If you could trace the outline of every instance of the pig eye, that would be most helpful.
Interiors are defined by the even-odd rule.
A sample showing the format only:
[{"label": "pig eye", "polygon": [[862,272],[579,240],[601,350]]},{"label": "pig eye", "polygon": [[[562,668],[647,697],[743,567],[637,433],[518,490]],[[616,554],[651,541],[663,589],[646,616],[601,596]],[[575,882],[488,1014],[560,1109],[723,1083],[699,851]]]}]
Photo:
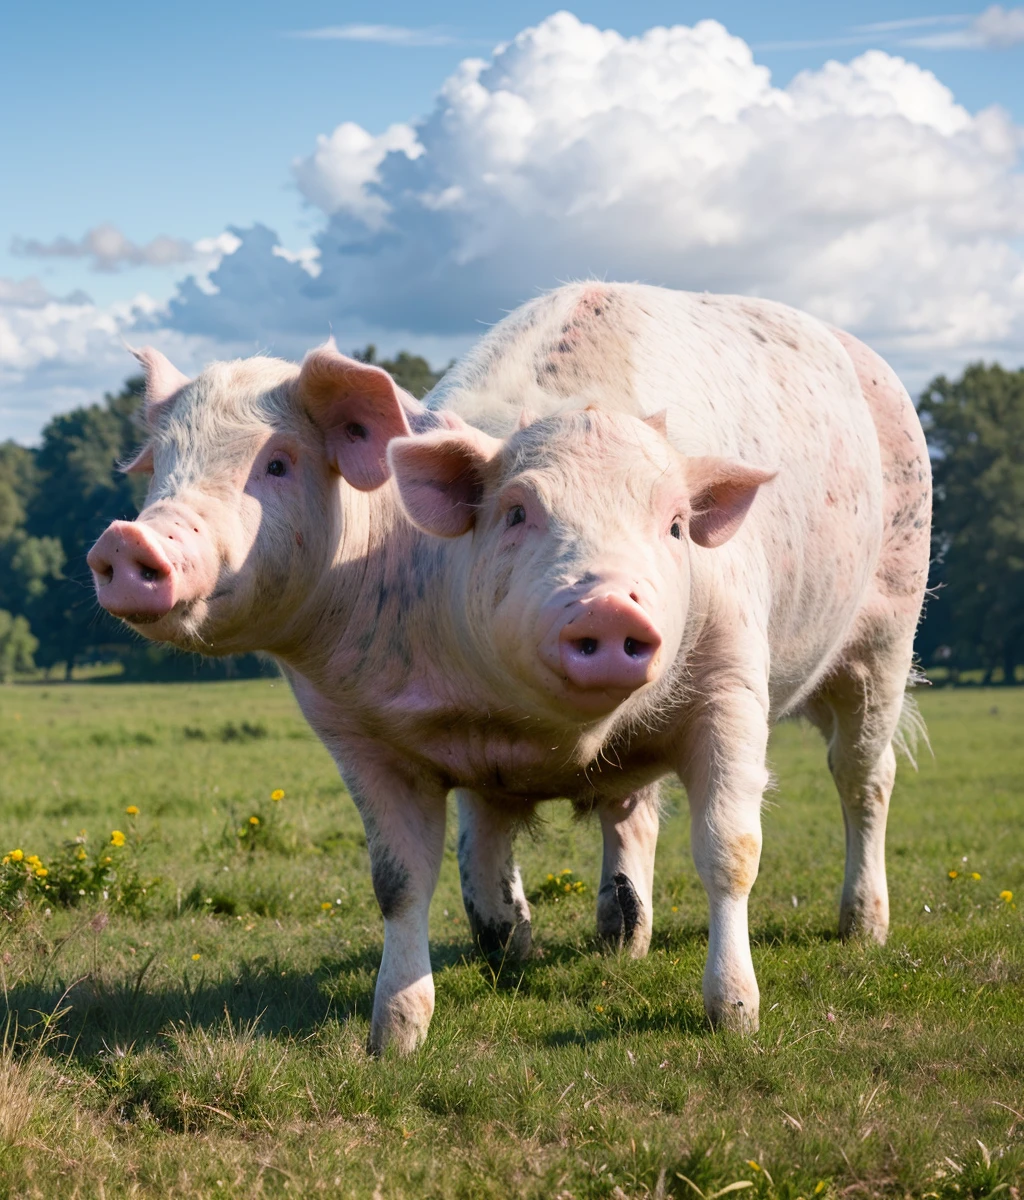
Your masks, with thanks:
[{"label": "pig eye", "polygon": [[276,477],[280,477],[286,475],[287,469],[285,461],[279,458],[275,458],[268,463],[267,468],[267,474]]},{"label": "pig eye", "polygon": [[681,525],[678,521],[674,521],[670,528],[670,533],[673,538],[680,540],[682,535]]},{"label": "pig eye", "polygon": [[524,522],[526,518],[525,510],[522,505],[516,505],[508,510],[506,517],[506,527],[510,528]]}]

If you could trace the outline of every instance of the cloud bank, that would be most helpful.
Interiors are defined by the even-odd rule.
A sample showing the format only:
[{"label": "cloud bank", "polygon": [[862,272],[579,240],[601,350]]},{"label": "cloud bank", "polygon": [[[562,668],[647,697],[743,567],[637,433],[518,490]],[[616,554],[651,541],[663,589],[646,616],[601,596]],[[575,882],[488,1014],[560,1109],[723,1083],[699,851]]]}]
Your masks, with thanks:
[{"label": "cloud bank", "polygon": [[538,291],[574,277],[640,280],[674,287],[758,294],[782,299],[859,333],[890,358],[912,386],[979,355],[1018,362],[1024,338],[1024,180],[1019,169],[1022,131],[998,108],[970,114],[933,74],[904,59],[875,50],[798,75],[784,88],[776,88],[747,45],[712,20],[625,37],[559,13],[498,48],[489,60],[469,58],[444,82],[432,112],[377,134],[345,121],[293,164],[296,187],[324,220],[311,248],[291,254],[266,227],[232,231],[238,245],[202,278],[185,280],[165,308],[136,312],[131,322],[188,344],[260,345],[295,354],[327,333],[363,330],[391,345],[455,347]]}]

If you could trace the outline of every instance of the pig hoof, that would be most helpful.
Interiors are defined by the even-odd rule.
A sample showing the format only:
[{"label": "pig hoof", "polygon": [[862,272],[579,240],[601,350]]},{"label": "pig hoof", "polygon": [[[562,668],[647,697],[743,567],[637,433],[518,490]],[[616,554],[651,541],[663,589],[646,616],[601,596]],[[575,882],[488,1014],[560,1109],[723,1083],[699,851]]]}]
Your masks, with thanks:
[{"label": "pig hoof", "polygon": [[706,1011],[713,1028],[717,1031],[729,1031],[744,1035],[756,1033],[759,1027],[759,1006],[757,1001],[747,1002],[739,999],[727,1000],[718,999],[705,1002]]},{"label": "pig hoof", "polygon": [[647,953],[651,936],[651,929],[644,907],[631,882],[625,874],[617,873],[611,882],[603,885],[598,895],[597,918],[597,930],[599,939],[613,949],[627,949],[631,957],[640,958]]},{"label": "pig hoof", "polygon": [[464,904],[472,936],[481,955],[494,966],[506,962],[522,961],[528,956],[532,941],[532,929],[529,909],[525,905],[509,917],[504,916],[488,919],[483,917],[470,898],[464,897]]},{"label": "pig hoof", "polygon": [[377,1058],[390,1048],[401,1055],[412,1053],[425,1041],[434,1007],[432,982],[428,993],[426,989],[407,988],[389,1001],[382,1003],[375,1002],[368,1047],[368,1052]]},{"label": "pig hoof", "polygon": [[880,913],[878,905],[843,905],[840,913],[839,930],[841,938],[845,941],[856,939],[874,942],[883,946],[887,940],[888,928],[888,913]]}]

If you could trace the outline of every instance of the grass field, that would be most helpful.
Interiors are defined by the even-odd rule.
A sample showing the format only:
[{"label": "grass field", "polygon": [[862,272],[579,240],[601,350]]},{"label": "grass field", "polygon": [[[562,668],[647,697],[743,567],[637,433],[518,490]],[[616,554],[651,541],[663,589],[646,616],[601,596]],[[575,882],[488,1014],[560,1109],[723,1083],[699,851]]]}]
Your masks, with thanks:
[{"label": "grass field", "polygon": [[[685,804],[675,791],[659,845],[653,951],[640,963],[595,951],[593,910],[600,861],[598,831],[553,804],[538,838],[520,846],[527,892],[568,868],[587,890],[534,904],[535,956],[524,969],[496,977],[473,958],[458,890],[454,820],[431,923],[438,1003],[428,1046],[412,1059],[372,1061],[363,1053],[383,929],[372,895],[362,828],[326,754],[306,729],[283,682],[154,686],[77,685],[0,688],[1,849],[39,855],[53,887],[0,925],[0,978],[8,1019],[0,1078],[0,1197],[245,1197],[267,1195],[498,1197],[709,1197],[731,1184],[750,1197],[1008,1196],[1024,1185],[1024,895],[1024,690],[933,691],[920,697],[936,755],[900,772],[889,829],[892,930],[887,948],[841,945],[834,934],[843,858],[842,820],[817,735],[798,723],[779,728],[771,752],[779,784],[765,815],[765,851],[751,906],[754,958],[762,991],[762,1031],[746,1041],[707,1029],[699,992],[706,937],[706,902],[690,861]],[[107,868],[118,874],[106,901],[92,889]],[[84,898],[74,889],[80,850]],[[57,904],[61,886],[77,906]]]}]

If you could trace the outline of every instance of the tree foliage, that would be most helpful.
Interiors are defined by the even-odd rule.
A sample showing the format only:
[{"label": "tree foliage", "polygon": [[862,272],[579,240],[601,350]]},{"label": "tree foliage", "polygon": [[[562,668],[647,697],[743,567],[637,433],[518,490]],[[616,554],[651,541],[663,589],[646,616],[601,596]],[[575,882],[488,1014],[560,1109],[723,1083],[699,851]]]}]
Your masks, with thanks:
[{"label": "tree foliage", "polygon": [[1014,371],[978,363],[968,367],[957,381],[939,375],[922,394],[920,411],[932,452],[935,489],[933,532],[934,585],[937,589],[918,645],[926,661],[947,661],[954,669],[982,665],[990,676],[998,666],[1007,682],[1013,682],[1016,665],[1024,661],[1024,369]]}]

